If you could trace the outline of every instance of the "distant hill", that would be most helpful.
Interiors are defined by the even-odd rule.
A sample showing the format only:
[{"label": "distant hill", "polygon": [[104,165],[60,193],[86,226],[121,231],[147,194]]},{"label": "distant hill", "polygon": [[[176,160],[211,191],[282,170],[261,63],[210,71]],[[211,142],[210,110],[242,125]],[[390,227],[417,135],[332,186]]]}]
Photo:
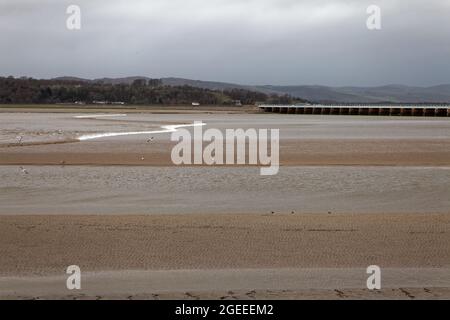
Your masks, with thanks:
[{"label": "distant hill", "polygon": [[75,77],[65,76],[63,77],[59,77],[51,79],[51,80],[62,81],[76,81],[93,83],[116,84],[132,84],[135,80],[142,79],[148,80],[151,79],[147,77],[135,76],[131,77],[115,78],[109,78],[87,79]]},{"label": "distant hill", "polygon": [[[181,86],[185,85],[213,90],[223,90],[236,89],[255,90],[256,88],[255,86],[251,86],[235,84],[231,83],[219,82],[208,81],[194,80],[179,78],[162,78],[163,84],[171,86]],[[260,89],[256,91],[261,91]]]},{"label": "distant hill", "polygon": [[286,95],[268,95],[260,91],[231,88],[227,90],[214,90],[202,87],[202,85],[167,85],[160,79],[153,79],[141,77],[131,77],[115,79],[111,78],[94,79],[94,80],[71,77],[63,77],[52,79],[36,79],[25,77],[18,78],[10,77],[0,77],[0,103],[7,104],[29,103],[52,104],[60,103],[69,104],[103,104],[156,105],[190,105],[194,104],[207,105],[232,105],[236,106],[253,105],[260,103],[271,104],[286,104],[305,103],[306,101]]},{"label": "distant hill", "polygon": [[268,94],[275,94],[282,95],[287,94],[293,97],[321,103],[379,103],[383,102],[402,103],[450,103],[450,84],[430,87],[414,87],[398,85],[391,85],[376,87],[338,87],[316,86],[302,85],[304,86],[275,86],[271,85],[259,86],[243,85],[228,83],[204,81],[175,78],[162,78],[164,84],[173,86],[186,85],[214,90],[241,89],[255,91],[259,91]]},{"label": "distant hill", "polygon": [[[346,87],[314,86],[309,85],[291,86],[283,86],[265,85],[261,86],[245,85],[231,83],[208,81],[195,80],[179,78],[161,78],[163,84],[170,86],[182,86],[186,85],[199,88],[214,90],[222,90],[239,89],[262,92],[266,94],[289,95],[293,97],[320,103],[397,103],[450,103],[450,84],[446,84],[429,87],[418,87],[399,85],[390,85],[374,87],[358,87],[350,86]],[[72,77],[65,77],[55,78],[58,80],[69,80],[95,82],[101,82],[109,84],[130,84],[137,79],[152,79],[147,77],[135,76],[134,77],[114,78],[104,78],[91,80]]]}]

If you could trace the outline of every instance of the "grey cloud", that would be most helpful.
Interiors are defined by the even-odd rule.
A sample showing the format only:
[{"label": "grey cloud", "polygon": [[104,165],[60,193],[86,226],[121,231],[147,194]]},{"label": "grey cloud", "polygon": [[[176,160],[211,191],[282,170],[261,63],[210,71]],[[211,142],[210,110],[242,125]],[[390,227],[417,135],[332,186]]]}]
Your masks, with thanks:
[{"label": "grey cloud", "polygon": [[[189,78],[259,84],[375,85],[393,83],[416,85],[430,85],[450,82],[450,0],[340,0],[165,0],[95,0],[40,0],[2,0],[0,4],[0,68],[2,75],[25,75],[44,78],[65,75],[89,77],[140,75],[155,77],[176,76]],[[82,10],[82,31],[68,31],[64,25],[67,17],[65,10],[69,4],[78,4]],[[371,3],[382,7],[383,30],[379,31],[368,31],[365,25],[367,16],[366,9]]]}]

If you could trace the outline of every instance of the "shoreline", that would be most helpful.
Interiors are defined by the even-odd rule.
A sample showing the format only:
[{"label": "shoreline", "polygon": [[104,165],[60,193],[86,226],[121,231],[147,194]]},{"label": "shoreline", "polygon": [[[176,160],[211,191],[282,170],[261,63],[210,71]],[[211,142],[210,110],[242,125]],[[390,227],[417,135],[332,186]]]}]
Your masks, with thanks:
[{"label": "shoreline", "polygon": [[97,112],[108,113],[124,112],[132,114],[140,113],[151,114],[179,114],[216,113],[220,114],[224,113],[237,114],[235,113],[248,114],[265,114],[256,106],[225,106],[207,105],[195,107],[187,105],[181,105],[177,106],[171,105],[156,105],[152,106],[146,105],[133,105],[112,107],[110,106],[103,107],[95,105],[86,105],[82,106],[70,105],[32,105],[21,104],[17,105],[0,105],[0,113],[35,113],[77,113],[81,112],[86,113],[93,113]]}]

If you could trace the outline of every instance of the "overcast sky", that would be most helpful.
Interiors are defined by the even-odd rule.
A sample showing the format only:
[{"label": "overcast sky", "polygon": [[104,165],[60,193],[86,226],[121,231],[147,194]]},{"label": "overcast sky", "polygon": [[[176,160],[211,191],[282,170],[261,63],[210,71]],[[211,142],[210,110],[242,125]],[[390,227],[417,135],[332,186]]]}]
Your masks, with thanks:
[{"label": "overcast sky", "polygon": [[[450,83],[450,0],[185,0],[0,0],[0,74],[44,78],[67,75],[91,78],[139,75],[158,78],[171,76],[195,79],[233,82],[245,84],[293,84],[350,85],[379,85],[395,83],[413,85],[431,85]],[[380,5],[382,12],[382,30],[372,32],[366,28],[367,7],[372,4]],[[81,8],[81,30],[71,31],[66,28],[66,8],[74,3]]]}]

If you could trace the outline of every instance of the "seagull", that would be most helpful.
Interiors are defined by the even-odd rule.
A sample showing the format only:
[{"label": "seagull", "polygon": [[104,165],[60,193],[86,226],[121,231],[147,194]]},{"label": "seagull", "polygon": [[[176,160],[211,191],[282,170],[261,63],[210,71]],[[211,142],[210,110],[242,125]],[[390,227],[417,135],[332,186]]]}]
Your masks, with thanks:
[{"label": "seagull", "polygon": [[151,137],[151,138],[147,140],[147,144],[148,143],[154,140],[154,137]]},{"label": "seagull", "polygon": [[141,158],[141,161],[144,161],[145,159],[143,155]]},{"label": "seagull", "polygon": [[23,137],[23,136],[18,136],[17,138],[18,140],[19,145],[22,141]]},{"label": "seagull", "polygon": [[23,174],[29,174],[29,173],[25,168],[21,166],[20,169]]}]

